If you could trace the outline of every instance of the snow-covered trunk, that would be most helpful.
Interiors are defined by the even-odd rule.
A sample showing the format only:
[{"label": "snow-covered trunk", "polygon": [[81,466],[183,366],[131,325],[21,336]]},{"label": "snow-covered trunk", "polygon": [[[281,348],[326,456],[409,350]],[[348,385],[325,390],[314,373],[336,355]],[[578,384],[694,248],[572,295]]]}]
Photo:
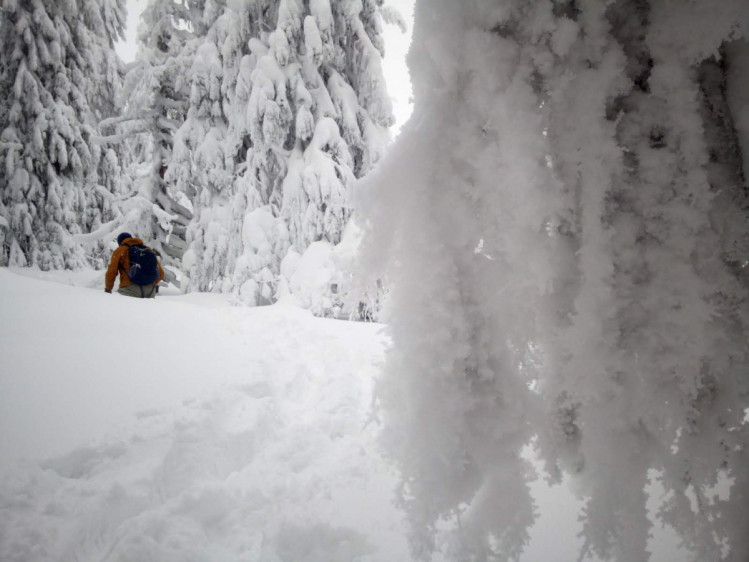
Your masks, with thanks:
[{"label": "snow-covered trunk", "polygon": [[153,120],[152,127],[154,138],[154,147],[148,173],[142,180],[144,189],[139,192],[146,195],[153,205],[149,213],[150,217],[149,239],[153,241],[153,247],[159,250],[165,265],[171,273],[166,280],[177,283],[175,273],[180,271],[182,257],[186,249],[186,230],[192,215],[189,209],[177,202],[167,178],[167,173],[172,161],[173,136],[177,122],[183,118],[179,110],[176,115],[170,115],[171,111],[165,110]]},{"label": "snow-covered trunk", "polygon": [[[747,541],[736,527],[746,516],[746,410],[749,405],[747,334],[747,286],[741,275],[746,261],[746,191],[741,154],[743,94],[735,76],[743,63],[742,44],[728,45],[729,59],[710,60],[738,35],[747,33],[741,2],[695,2],[677,7],[665,2],[640,0],[556,2],[545,1],[418,2],[411,60],[417,109],[394,154],[367,185],[373,196],[362,203],[370,227],[368,251],[372,263],[390,265],[391,317],[394,345],[382,403],[388,415],[387,443],[403,475],[405,501],[414,527],[416,552],[428,556],[439,521],[457,517],[455,560],[515,559],[534,518],[520,451],[533,442],[549,476],[571,475],[586,505],[582,511],[584,553],[620,560],[647,560],[650,529],[647,486],[655,474],[668,493],[657,516],[679,532],[697,559],[746,559]],[[710,494],[716,484],[732,488],[720,500]]]}]

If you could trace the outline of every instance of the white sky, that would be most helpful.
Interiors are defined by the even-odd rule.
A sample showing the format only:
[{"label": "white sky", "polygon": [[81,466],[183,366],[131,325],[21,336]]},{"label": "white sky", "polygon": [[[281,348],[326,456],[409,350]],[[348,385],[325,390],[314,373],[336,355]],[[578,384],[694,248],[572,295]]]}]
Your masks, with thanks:
[{"label": "white sky", "polygon": [[[403,33],[394,25],[385,25],[383,34],[386,47],[386,56],[383,61],[383,70],[388,88],[393,101],[393,106],[396,119],[394,134],[398,132],[412,112],[411,93],[411,83],[405,59],[411,40],[414,0],[388,0],[387,4],[397,8],[404,17],[409,27],[407,33]],[[117,44],[116,49],[122,59],[127,62],[134,60],[137,48],[136,43],[137,29],[140,22],[140,15],[149,0],[127,0],[128,15],[126,33],[126,41]]]}]

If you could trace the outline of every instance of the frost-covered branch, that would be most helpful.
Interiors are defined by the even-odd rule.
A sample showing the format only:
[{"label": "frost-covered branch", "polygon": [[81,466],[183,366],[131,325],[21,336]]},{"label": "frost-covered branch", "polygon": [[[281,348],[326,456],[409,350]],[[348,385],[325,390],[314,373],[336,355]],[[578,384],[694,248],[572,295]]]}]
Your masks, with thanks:
[{"label": "frost-covered branch", "polygon": [[744,40],[749,34],[744,1],[667,3],[653,1],[575,2],[469,0],[460,2],[417,2],[415,34],[410,58],[416,98],[414,117],[374,175],[357,185],[363,222],[369,229],[364,243],[372,275],[387,275],[392,346],[381,391],[386,444],[402,475],[401,500],[411,523],[414,555],[428,560],[437,548],[447,560],[520,559],[536,517],[527,449],[531,446],[550,479],[573,481],[581,502],[582,559],[649,560],[653,525],[668,525],[684,542],[674,559],[743,561],[749,559],[749,542],[743,526],[749,515],[749,349],[749,283],[741,267],[749,247],[743,138],[746,104]]}]

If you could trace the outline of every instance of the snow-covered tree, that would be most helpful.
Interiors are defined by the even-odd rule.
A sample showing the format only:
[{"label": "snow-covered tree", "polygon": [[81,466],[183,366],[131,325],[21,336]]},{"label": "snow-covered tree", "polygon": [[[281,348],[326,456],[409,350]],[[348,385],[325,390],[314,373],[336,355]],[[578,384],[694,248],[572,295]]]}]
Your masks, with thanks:
[{"label": "snow-covered tree", "polygon": [[229,1],[221,14],[214,20],[194,64],[190,115],[177,137],[183,166],[172,171],[195,204],[195,217],[190,228],[190,249],[184,258],[192,289],[234,291],[243,302],[256,304],[275,300],[284,257],[291,255],[286,268],[314,242],[339,243],[350,214],[349,199],[355,179],[364,175],[383,154],[392,117],[380,66],[382,54],[379,1],[317,0],[307,3],[299,0]]},{"label": "snow-covered tree", "polygon": [[445,551],[451,560],[518,559],[534,519],[528,448],[533,445],[549,479],[571,478],[583,501],[583,554],[621,561],[647,560],[652,518],[648,515],[649,485],[655,481],[667,491],[654,518],[676,530],[696,560],[747,560],[749,545],[742,527],[748,515],[749,312],[746,136],[749,93],[745,77],[749,29],[745,2],[698,0],[676,4],[655,0],[417,1],[411,62],[416,112],[392,154],[363,187],[370,265],[388,265],[393,346],[382,400],[387,416],[386,443],[403,476],[402,500],[411,518],[414,552],[426,560],[436,547],[437,528],[449,534]]},{"label": "snow-covered tree", "polygon": [[177,281],[185,247],[186,228],[192,215],[190,205],[169,180],[168,174],[172,161],[172,153],[175,134],[185,120],[189,101],[190,71],[199,35],[203,30],[203,3],[167,0],[151,0],[142,13],[138,37],[140,49],[125,78],[125,105],[122,115],[101,124],[105,136],[103,142],[119,147],[128,156],[126,180],[130,185],[127,196],[117,205],[121,216],[116,222],[118,228],[134,231],[160,252],[167,269],[167,281]]},{"label": "snow-covered tree", "polygon": [[191,276],[190,288],[201,290],[231,290],[227,277],[240,250],[241,243],[234,201],[234,184],[238,171],[238,149],[229,137],[241,59],[252,34],[257,34],[265,13],[261,3],[235,3],[232,8],[218,4],[207,10],[203,22],[207,29],[190,67],[189,107],[185,121],[176,134],[173,162],[166,177],[193,203],[194,215],[188,234],[190,248],[183,261],[184,270]]},{"label": "snow-covered tree", "polygon": [[119,60],[114,53],[113,44],[122,35],[124,19],[124,0],[69,0],[62,2],[39,0],[10,0],[3,3],[0,13],[0,46],[4,54],[0,67],[0,159],[2,166],[0,177],[0,265],[34,265],[43,268],[76,268],[100,257],[103,247],[99,246],[89,256],[75,237],[98,227],[111,214],[109,193],[118,168],[116,156],[96,144],[96,122],[114,115],[121,81]]}]

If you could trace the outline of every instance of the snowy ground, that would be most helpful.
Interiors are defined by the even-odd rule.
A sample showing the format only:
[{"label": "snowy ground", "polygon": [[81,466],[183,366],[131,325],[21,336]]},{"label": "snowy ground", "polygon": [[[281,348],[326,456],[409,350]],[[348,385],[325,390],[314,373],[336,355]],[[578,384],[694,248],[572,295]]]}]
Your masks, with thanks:
[{"label": "snowy ground", "polygon": [[[249,309],[228,307],[221,298],[208,295],[164,296],[155,301],[138,301],[104,293],[98,278],[53,276],[78,287],[26,278],[3,269],[0,273],[0,358],[0,446],[4,476],[0,485],[0,560],[29,562],[39,560],[185,561],[262,560],[348,560],[377,551],[372,560],[397,560],[406,549],[398,515],[389,504],[394,478],[375,450],[376,423],[368,423],[374,374],[384,344],[378,326],[316,319],[297,308],[281,307]],[[17,461],[21,457],[46,460]]]},{"label": "snowy ground", "polygon": [[[4,562],[70,561],[147,562],[191,561],[314,562],[408,562],[402,515],[391,505],[396,478],[377,449],[378,421],[372,417],[372,398],[386,341],[378,325],[318,319],[295,307],[234,308],[219,296],[166,294],[151,302],[104,294],[102,275],[94,272],[44,274],[37,271],[0,269],[0,560]],[[540,515],[524,562],[561,562],[576,560],[576,504],[565,491],[536,486]],[[671,542],[656,545],[655,562],[676,560]]]}]

